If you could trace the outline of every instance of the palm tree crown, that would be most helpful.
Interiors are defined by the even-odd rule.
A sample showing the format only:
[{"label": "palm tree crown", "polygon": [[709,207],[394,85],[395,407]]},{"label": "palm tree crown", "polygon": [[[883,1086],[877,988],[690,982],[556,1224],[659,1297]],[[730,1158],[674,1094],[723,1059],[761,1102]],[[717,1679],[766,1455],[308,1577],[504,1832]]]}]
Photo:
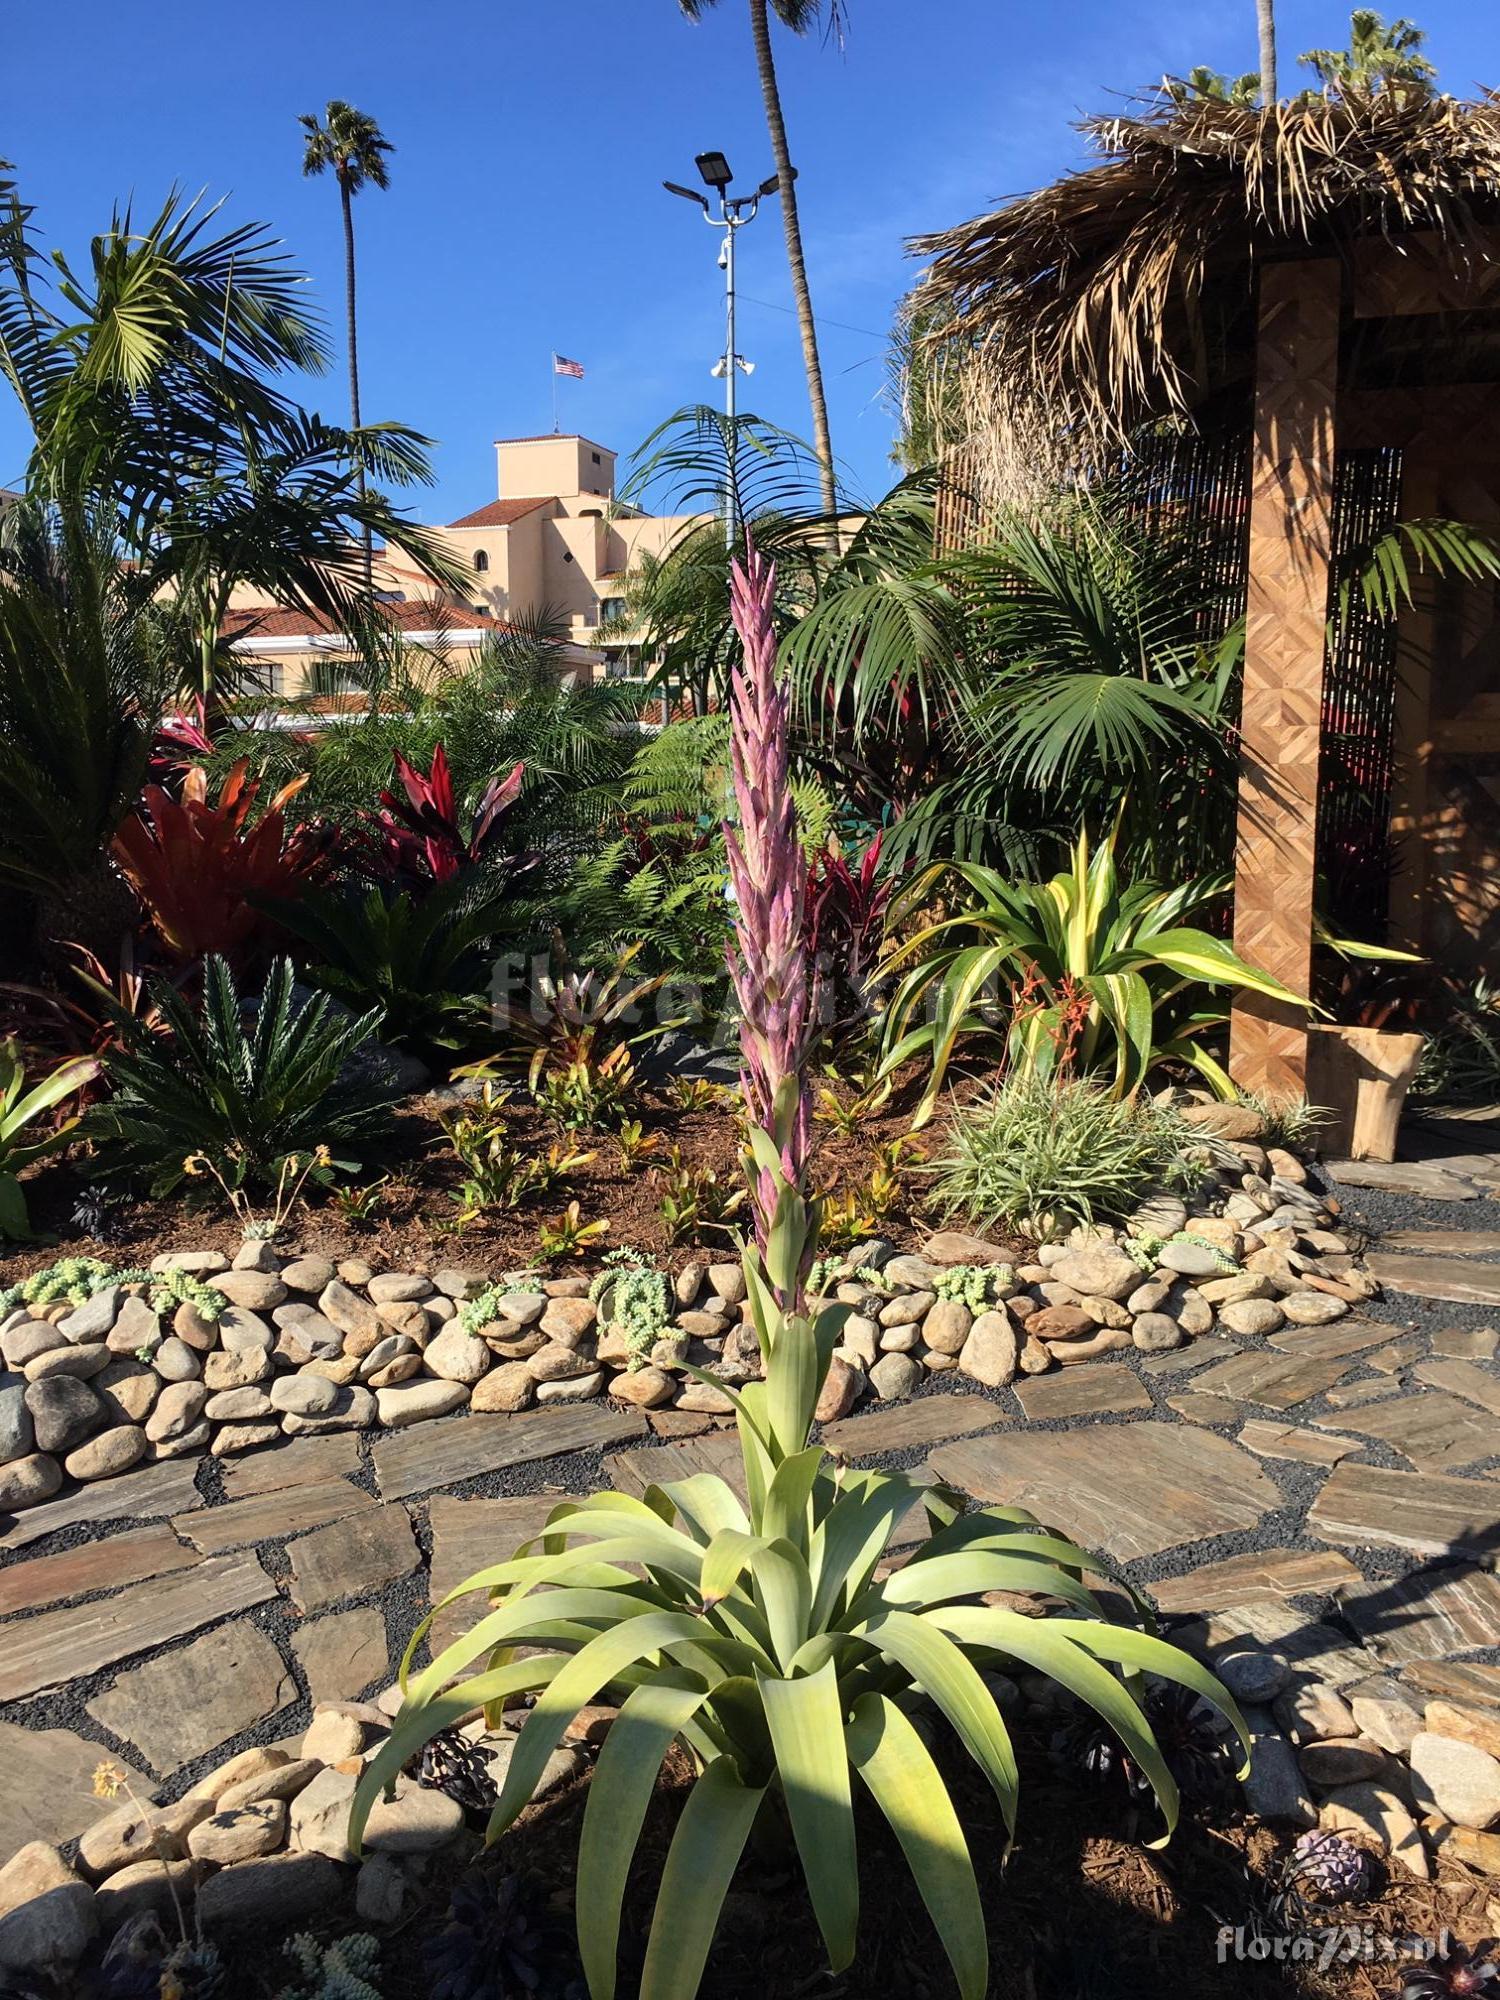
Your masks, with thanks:
[{"label": "palm tree crown", "polygon": [[332,168],[342,188],[351,194],[359,192],[367,182],[383,190],[390,184],[384,156],[394,150],[373,118],[341,100],[328,101],[323,124],[315,114],[302,114],[299,121],[306,134],[303,161],[303,173],[312,177]]},{"label": "palm tree crown", "polygon": [[1298,60],[1314,70],[1323,88],[1371,90],[1396,86],[1418,87],[1425,95],[1437,73],[1433,64],[1420,53],[1426,34],[1406,18],[1398,18],[1388,25],[1374,9],[1358,8],[1351,12],[1350,44],[1347,50],[1317,49],[1306,52]]}]

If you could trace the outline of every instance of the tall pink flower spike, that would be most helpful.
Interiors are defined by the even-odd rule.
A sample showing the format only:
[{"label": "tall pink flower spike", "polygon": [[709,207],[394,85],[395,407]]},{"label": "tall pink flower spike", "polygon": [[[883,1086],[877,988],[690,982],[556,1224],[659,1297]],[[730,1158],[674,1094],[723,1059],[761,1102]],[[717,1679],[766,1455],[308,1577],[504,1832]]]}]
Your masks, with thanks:
[{"label": "tall pink flower spike", "polygon": [[[725,953],[741,1014],[742,1086],[749,1117],[776,1139],[786,1181],[802,1189],[808,1161],[811,1116],[804,1070],[811,1047],[816,1002],[804,944],[803,911],[806,877],[788,779],[788,696],[775,677],[777,643],[773,615],[776,568],[751,547],[732,567],[731,615],[742,646],[742,662],[732,674],[731,717],[732,768],[738,823],[725,828],[730,873],[736,902],[734,935]],[[777,1197],[772,1177],[762,1171],[751,1185],[758,1244],[765,1249]],[[796,1099],[790,1116],[777,1121],[777,1095],[788,1078],[796,1080]]]}]

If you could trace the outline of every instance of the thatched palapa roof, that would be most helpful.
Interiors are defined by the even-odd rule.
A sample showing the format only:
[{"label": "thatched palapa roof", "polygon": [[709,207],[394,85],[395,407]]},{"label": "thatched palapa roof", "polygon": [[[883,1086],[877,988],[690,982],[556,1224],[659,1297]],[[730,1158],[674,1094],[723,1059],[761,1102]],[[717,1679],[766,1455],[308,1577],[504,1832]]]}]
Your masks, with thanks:
[{"label": "thatched palapa roof", "polygon": [[1256,268],[1264,257],[1346,246],[1359,236],[1436,230],[1457,262],[1478,255],[1477,230],[1500,217],[1500,96],[1462,101],[1409,86],[1338,94],[1310,94],[1260,110],[1172,89],[1123,115],[1090,119],[1081,126],[1102,162],[958,227],[913,239],[912,250],[934,260],[907,303],[931,348],[928,393],[961,414],[959,431],[1001,461],[1035,462],[1042,439],[1065,439],[1068,455],[1085,456],[1120,439],[1145,420],[1199,411],[1239,366],[1246,371]]}]

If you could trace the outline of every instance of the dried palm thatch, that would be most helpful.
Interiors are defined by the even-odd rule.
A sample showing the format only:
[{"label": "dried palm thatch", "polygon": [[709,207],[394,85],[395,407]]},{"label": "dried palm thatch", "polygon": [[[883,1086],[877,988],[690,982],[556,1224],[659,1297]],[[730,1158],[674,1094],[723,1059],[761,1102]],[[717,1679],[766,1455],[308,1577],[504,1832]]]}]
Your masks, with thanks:
[{"label": "dried palm thatch", "polygon": [[1476,231],[1500,215],[1500,97],[1490,91],[1474,102],[1393,86],[1296,98],[1262,110],[1170,89],[1124,114],[1087,120],[1082,128],[1103,161],[957,228],[913,239],[914,252],[935,259],[906,304],[912,322],[930,330],[922,386],[970,480],[1008,498],[1034,465],[1055,476],[1060,458],[1084,466],[1149,420],[1189,418],[1238,374],[1247,380],[1256,265],[1267,255],[1342,248],[1358,236],[1436,230],[1457,266],[1483,254]]}]

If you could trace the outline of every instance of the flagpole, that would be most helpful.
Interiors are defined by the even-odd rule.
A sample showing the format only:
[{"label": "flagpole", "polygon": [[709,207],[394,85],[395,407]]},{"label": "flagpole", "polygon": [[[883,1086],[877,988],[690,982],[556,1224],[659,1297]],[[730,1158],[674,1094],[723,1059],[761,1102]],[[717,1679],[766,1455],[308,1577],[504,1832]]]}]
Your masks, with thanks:
[{"label": "flagpole", "polygon": [[556,353],[551,355],[551,385],[553,424],[553,432],[555,436],[559,433],[559,424],[557,394],[557,382]]}]

